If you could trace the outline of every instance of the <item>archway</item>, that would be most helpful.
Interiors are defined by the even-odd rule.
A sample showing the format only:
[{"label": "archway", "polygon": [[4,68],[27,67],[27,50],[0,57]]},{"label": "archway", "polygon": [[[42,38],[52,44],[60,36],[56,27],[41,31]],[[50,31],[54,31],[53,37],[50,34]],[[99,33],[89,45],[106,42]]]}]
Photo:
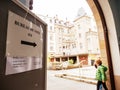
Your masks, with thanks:
[{"label": "archway", "polygon": [[[112,11],[111,10],[109,6],[108,8],[109,4],[108,1],[100,0],[87,0],[89,5],[90,5],[90,7],[92,10],[97,24],[99,35],[100,42],[101,54],[103,61],[104,59],[103,63],[107,65],[109,68],[108,76],[109,80],[108,81],[108,87],[109,85],[110,89],[115,90],[114,79],[113,71],[112,62],[110,49],[110,45],[108,33],[108,27],[111,26],[106,23],[107,21],[107,16],[104,15],[108,14],[104,12],[103,9],[106,10]],[[107,8],[106,6],[105,4],[107,4]],[[108,21],[109,23],[109,20]]]},{"label": "archway", "polygon": [[[106,0],[106,2],[102,0],[87,0],[88,3],[92,11],[95,18],[98,30],[100,44],[101,58],[103,59],[103,63],[107,65],[109,68],[109,72],[107,74],[108,80],[108,84],[109,90],[115,90],[115,85],[114,80],[113,69],[111,56],[110,47],[109,39],[108,35],[108,31],[107,27],[108,27],[106,24],[106,19],[105,21],[106,17],[105,19],[102,9],[103,8],[104,8],[105,4],[102,3],[105,2],[108,6],[108,2]],[[110,7],[107,7],[104,9],[108,10],[110,10],[111,12]],[[111,14],[110,11],[109,13]],[[103,47],[104,46],[106,47]]]}]

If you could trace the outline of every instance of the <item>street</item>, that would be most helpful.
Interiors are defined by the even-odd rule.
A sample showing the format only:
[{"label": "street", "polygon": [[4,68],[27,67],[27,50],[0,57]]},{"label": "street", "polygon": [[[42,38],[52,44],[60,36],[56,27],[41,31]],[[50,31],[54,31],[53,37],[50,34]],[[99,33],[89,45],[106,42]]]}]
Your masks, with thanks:
[{"label": "street", "polygon": [[65,71],[61,70],[48,70],[47,73],[47,90],[96,90],[96,85],[90,84],[84,82],[80,82],[72,80],[65,79],[63,78],[55,77],[55,74],[63,73]]}]

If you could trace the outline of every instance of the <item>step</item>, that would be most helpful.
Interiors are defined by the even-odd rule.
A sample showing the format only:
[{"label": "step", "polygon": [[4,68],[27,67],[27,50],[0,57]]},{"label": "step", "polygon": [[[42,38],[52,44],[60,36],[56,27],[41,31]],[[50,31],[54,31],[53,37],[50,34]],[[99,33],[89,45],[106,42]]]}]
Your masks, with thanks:
[{"label": "step", "polygon": [[81,82],[85,82],[91,84],[95,84],[96,86],[97,80],[83,77],[79,77],[74,75],[73,77],[73,75],[61,74],[57,74],[54,76],[67,79],[72,80],[78,81]]}]

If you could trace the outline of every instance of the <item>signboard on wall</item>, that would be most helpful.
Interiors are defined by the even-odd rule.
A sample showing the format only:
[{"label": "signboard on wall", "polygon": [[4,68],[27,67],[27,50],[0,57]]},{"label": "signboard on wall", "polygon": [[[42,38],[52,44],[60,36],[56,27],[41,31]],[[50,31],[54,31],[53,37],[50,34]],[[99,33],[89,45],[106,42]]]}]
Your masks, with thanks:
[{"label": "signboard on wall", "polygon": [[43,57],[42,53],[43,37],[42,38],[43,31],[42,27],[35,24],[30,21],[29,21],[24,17],[22,17],[16,14],[11,11],[9,11],[8,16],[8,26],[7,35],[6,58],[7,56],[6,65],[6,75],[18,73],[42,68],[42,55]]}]

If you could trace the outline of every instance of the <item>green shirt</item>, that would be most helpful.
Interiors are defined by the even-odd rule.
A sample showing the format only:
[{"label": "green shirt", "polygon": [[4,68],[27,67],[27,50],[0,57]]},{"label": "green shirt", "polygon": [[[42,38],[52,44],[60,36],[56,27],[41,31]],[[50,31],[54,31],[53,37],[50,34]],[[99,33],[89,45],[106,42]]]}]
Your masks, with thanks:
[{"label": "green shirt", "polygon": [[96,73],[96,79],[99,81],[106,81],[107,80],[106,75],[105,71],[106,72],[107,71],[107,67],[102,65],[101,65],[99,66],[98,67]]}]

